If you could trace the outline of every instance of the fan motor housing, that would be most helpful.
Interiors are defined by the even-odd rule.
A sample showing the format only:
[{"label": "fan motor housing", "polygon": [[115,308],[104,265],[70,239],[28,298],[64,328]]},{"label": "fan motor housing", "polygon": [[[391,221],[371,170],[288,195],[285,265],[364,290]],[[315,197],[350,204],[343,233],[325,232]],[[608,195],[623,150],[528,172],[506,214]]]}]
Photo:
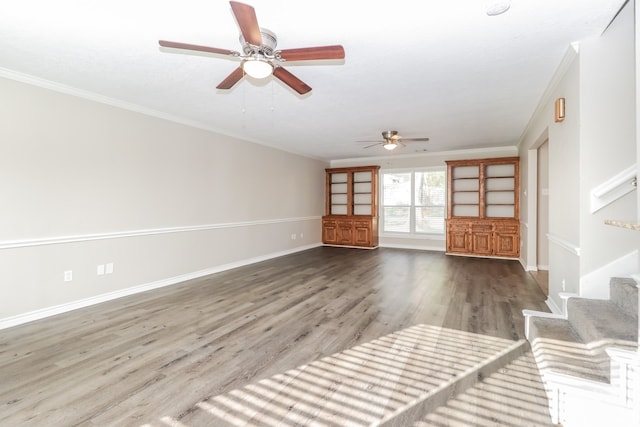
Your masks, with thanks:
[{"label": "fan motor housing", "polygon": [[252,55],[257,53],[269,57],[273,57],[275,49],[277,45],[277,37],[275,33],[269,30],[264,28],[260,28],[260,32],[262,39],[262,44],[259,46],[255,46],[248,43],[240,33],[239,38],[240,42],[243,47],[243,51],[245,55]]},{"label": "fan motor housing", "polygon": [[397,136],[398,132],[394,130],[388,130],[382,132],[382,135],[385,140],[389,140],[396,136]]}]

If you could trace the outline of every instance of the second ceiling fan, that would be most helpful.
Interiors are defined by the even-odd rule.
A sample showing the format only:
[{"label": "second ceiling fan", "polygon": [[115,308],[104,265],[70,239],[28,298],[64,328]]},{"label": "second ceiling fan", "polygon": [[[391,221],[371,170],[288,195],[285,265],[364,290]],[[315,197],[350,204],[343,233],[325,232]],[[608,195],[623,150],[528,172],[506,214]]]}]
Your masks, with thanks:
[{"label": "second ceiling fan", "polygon": [[344,48],[340,45],[335,45],[290,49],[276,50],[277,38],[273,32],[259,27],[255,11],[252,6],[234,1],[230,1],[231,8],[240,29],[240,42],[242,46],[242,53],[227,49],[162,40],[159,41],[160,46],[165,47],[198,51],[226,55],[241,59],[241,64],[218,85],[216,89],[230,89],[243,78],[244,74],[257,78],[265,78],[272,74],[301,95],[311,91],[311,87],[282,67],[280,63],[291,61],[322,60],[345,59]]},{"label": "second ceiling fan", "polygon": [[[373,144],[363,147],[368,148],[380,145],[384,148],[388,150],[393,150],[400,146],[405,146],[404,142],[424,142],[429,141],[429,137],[413,138],[405,138],[399,135],[398,136],[398,131],[392,130],[387,130],[382,132],[383,141],[379,141]],[[362,142],[375,142],[373,141],[359,141]]]}]

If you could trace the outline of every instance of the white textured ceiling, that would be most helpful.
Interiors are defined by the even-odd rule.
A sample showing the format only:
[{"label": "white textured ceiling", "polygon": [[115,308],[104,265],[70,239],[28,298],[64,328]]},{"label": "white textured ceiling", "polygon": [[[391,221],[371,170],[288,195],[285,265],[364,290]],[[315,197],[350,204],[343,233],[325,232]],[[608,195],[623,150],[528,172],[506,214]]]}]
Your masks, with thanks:
[{"label": "white textured ceiling", "polygon": [[[246,78],[229,91],[218,91],[214,87],[239,65],[236,59],[215,54],[190,54],[158,48],[159,38],[240,51],[239,31],[227,0],[56,0],[23,0],[3,3],[0,13],[0,69],[0,75],[23,74],[120,101],[226,134],[326,160],[472,148],[495,147],[516,144],[560,61],[571,43],[602,34],[625,0],[512,0],[508,13],[490,18],[485,12],[486,0],[419,1],[415,0],[373,1],[324,0],[311,2],[296,0],[245,0],[256,9],[258,24],[276,33],[280,49],[340,44],[345,48],[345,61],[310,61],[284,64],[287,69],[314,89],[302,97],[271,76],[265,81],[252,81]],[[396,129],[403,137],[430,137],[428,143],[413,143],[389,153],[379,146],[363,150],[361,140],[381,140],[381,130]]]}]

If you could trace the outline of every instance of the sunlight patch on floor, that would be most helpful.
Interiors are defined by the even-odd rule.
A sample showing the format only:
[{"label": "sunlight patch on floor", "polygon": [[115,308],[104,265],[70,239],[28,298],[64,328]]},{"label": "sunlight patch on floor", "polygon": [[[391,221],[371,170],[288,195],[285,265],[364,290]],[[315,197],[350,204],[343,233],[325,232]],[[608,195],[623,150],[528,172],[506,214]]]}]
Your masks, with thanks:
[{"label": "sunlight patch on floor", "polygon": [[[416,325],[274,376],[199,402],[196,408],[207,413],[212,425],[251,426],[313,425],[322,426],[364,426],[375,425],[392,420],[396,417],[411,417],[410,410],[418,408],[419,415],[434,411],[455,394],[462,393],[484,377],[483,369],[503,357],[521,349],[526,343],[427,325]],[[494,398],[483,397],[471,391],[439,412],[434,412],[434,416],[466,420],[468,415],[482,418],[481,414],[461,414],[468,402],[464,399],[473,399],[479,411],[496,412],[504,411],[504,402],[511,399],[525,422],[539,409],[540,404],[528,397],[533,386],[527,378],[534,374],[534,366],[514,365],[506,372],[487,377],[484,386],[485,395],[489,390]],[[429,407],[429,399],[440,393],[444,393],[433,407]],[[505,412],[506,420],[515,422],[519,416]]]},{"label": "sunlight patch on floor", "polygon": [[441,426],[454,427],[541,426],[552,426],[544,388],[540,382],[531,380],[536,377],[538,372],[531,352],[526,352],[512,362],[449,401],[413,424],[413,427]]}]

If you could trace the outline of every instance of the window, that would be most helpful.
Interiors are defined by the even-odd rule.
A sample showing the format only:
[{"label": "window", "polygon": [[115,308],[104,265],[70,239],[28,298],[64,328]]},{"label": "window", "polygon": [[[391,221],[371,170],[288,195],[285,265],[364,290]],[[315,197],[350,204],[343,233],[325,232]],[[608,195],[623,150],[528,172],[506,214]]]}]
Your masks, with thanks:
[{"label": "window", "polygon": [[382,209],[382,232],[386,233],[421,234],[444,234],[445,228],[446,172],[445,168],[430,168],[432,169],[392,171],[381,171],[382,179],[381,205]]}]

